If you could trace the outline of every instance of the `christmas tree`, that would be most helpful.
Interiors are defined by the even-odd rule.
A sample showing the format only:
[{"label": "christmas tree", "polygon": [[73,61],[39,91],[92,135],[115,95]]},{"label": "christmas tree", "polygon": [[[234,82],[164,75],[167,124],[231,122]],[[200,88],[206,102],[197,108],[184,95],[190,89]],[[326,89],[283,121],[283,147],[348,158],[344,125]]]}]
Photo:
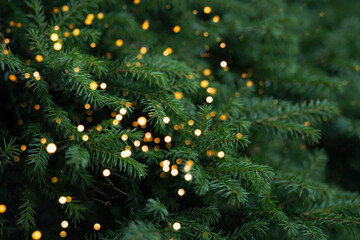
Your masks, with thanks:
[{"label": "christmas tree", "polygon": [[168,239],[360,239],[360,189],[357,185],[360,126],[357,98],[360,93],[360,44],[358,40],[360,33],[359,2],[354,0],[341,1],[231,0],[100,0],[41,1],[0,0],[0,138],[0,239],[143,239],[147,240]]}]

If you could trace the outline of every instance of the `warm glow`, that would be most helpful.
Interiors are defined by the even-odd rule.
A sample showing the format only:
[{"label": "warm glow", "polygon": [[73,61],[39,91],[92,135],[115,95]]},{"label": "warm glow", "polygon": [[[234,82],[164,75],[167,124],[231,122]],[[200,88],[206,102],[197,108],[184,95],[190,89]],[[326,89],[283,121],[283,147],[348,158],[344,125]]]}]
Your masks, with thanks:
[{"label": "warm glow", "polygon": [[167,143],[171,142],[172,139],[171,136],[166,136],[164,139],[165,142]]},{"label": "warm glow", "polygon": [[209,96],[206,98],[206,102],[208,103],[212,103],[213,101],[213,97]]},{"label": "warm glow", "polygon": [[138,124],[142,126],[146,125],[147,121],[148,120],[144,117],[139,117],[137,120]]},{"label": "warm glow", "polygon": [[109,169],[104,169],[102,173],[104,177],[106,177],[110,176],[111,173]]},{"label": "warm glow", "polygon": [[224,121],[228,118],[226,114],[221,114],[220,116],[220,120],[223,121]]},{"label": "warm glow", "polygon": [[183,189],[179,189],[178,191],[178,195],[181,196],[183,196],[185,194],[185,190]]},{"label": "warm glow", "polygon": [[43,60],[43,56],[41,55],[36,55],[35,58],[37,62],[42,62]]},{"label": "warm glow", "polygon": [[32,238],[35,240],[41,239],[42,235],[40,231],[36,230],[38,231],[34,231],[32,234]]},{"label": "warm glow", "polygon": [[101,20],[102,19],[104,18],[104,14],[101,12],[97,14],[97,18]]},{"label": "warm glow", "polygon": [[100,230],[101,226],[99,223],[95,223],[93,227],[95,228],[93,229],[97,231]]},{"label": "warm glow", "polygon": [[177,176],[179,172],[178,171],[177,169],[172,169],[171,172],[172,177],[173,176]]},{"label": "warm glow", "polygon": [[78,125],[77,128],[77,129],[79,132],[83,132],[85,129],[86,128],[82,125]]},{"label": "warm glow", "polygon": [[200,136],[202,132],[200,129],[196,129],[194,132],[194,133],[196,136]]},{"label": "warm glow", "polygon": [[170,122],[170,118],[166,116],[166,117],[163,118],[163,122],[166,124],[168,124]]},{"label": "warm glow", "polygon": [[137,147],[139,147],[141,143],[139,140],[135,140],[134,142],[134,146]]},{"label": "warm glow", "polygon": [[53,46],[54,49],[58,51],[61,50],[62,46],[63,45],[59,42],[56,42]]},{"label": "warm glow", "polygon": [[75,71],[76,73],[80,71],[79,67],[75,67],[74,69],[74,73]]},{"label": "warm glow", "polygon": [[100,86],[101,89],[106,89],[107,85],[106,83],[101,83]]},{"label": "warm glow", "polygon": [[209,83],[207,80],[202,80],[200,84],[201,87],[204,88],[208,87]]},{"label": "warm glow", "polygon": [[226,46],[226,44],[224,43],[220,43],[220,47],[223,48],[227,47]]},{"label": "warm glow", "polygon": [[303,124],[307,127],[311,126],[310,125],[310,122],[308,121],[307,121]]},{"label": "warm glow", "polygon": [[59,201],[60,204],[65,204],[67,201],[65,196],[61,196],[58,201]]},{"label": "warm glow", "polygon": [[60,233],[60,237],[65,238],[67,235],[66,231],[61,231]]},{"label": "warm glow", "polygon": [[174,32],[176,33],[180,32],[181,28],[180,26],[174,26],[173,29]]},{"label": "warm glow", "polygon": [[186,181],[190,181],[192,179],[192,175],[190,173],[186,173],[188,174],[185,174],[184,178]]},{"label": "warm glow", "polygon": [[65,4],[62,8],[63,11],[65,12],[69,11],[69,7],[66,5]]},{"label": "warm glow", "polygon": [[49,143],[46,148],[47,152],[53,154],[51,153],[55,153],[57,149],[57,146],[53,143]]},{"label": "warm glow", "polygon": [[217,152],[219,153],[217,154],[219,158],[223,158],[225,155],[226,154],[222,151],[219,151],[221,152]]},{"label": "warm glow", "polygon": [[243,135],[241,133],[237,133],[237,135],[236,135],[238,139],[241,139]]},{"label": "warm glow", "polygon": [[72,32],[74,36],[78,36],[80,34],[80,30],[77,28],[72,31],[74,32]]},{"label": "warm glow", "polygon": [[128,140],[128,135],[124,134],[121,136],[121,139],[124,141]]},{"label": "warm glow", "polygon": [[142,0],[133,0],[133,4],[136,5],[140,4],[140,1]]},{"label": "warm glow", "polygon": [[194,124],[194,120],[189,120],[188,123],[189,126],[193,126]]},{"label": "warm glow", "polygon": [[148,152],[149,149],[147,145],[143,145],[145,146],[142,146],[142,151],[144,152]]},{"label": "warm glow", "polygon": [[213,22],[216,23],[218,23],[220,19],[221,18],[217,15],[216,14],[213,18]]},{"label": "warm glow", "polygon": [[123,40],[121,39],[117,39],[115,43],[117,44],[115,45],[119,47],[123,45]]},{"label": "warm glow", "polygon": [[47,139],[45,138],[43,138],[39,141],[43,144],[45,144],[47,141]]},{"label": "warm glow", "polygon": [[68,221],[65,220],[61,222],[61,227],[63,228],[67,228],[69,225]]},{"label": "warm glow", "polygon": [[183,96],[183,94],[181,92],[177,91],[175,91],[174,94],[175,98],[178,100],[182,98]]},{"label": "warm glow", "polygon": [[225,61],[221,61],[220,66],[224,68],[227,67],[227,62]]},{"label": "warm glow", "polygon": [[52,41],[56,42],[59,38],[58,34],[56,33],[52,33],[50,37],[51,41]]},{"label": "warm glow", "polygon": [[0,204],[0,214],[6,212],[6,205],[2,204]]},{"label": "warm glow", "polygon": [[119,111],[119,112],[121,115],[125,115],[127,112],[128,111],[124,108],[121,108]]},{"label": "warm glow", "polygon": [[147,48],[145,47],[141,47],[140,49],[140,53],[143,54],[143,55],[147,53]]},{"label": "warm glow", "polygon": [[142,28],[143,30],[147,30],[149,27],[149,21],[147,20],[145,20],[142,25]]},{"label": "warm glow", "polygon": [[91,82],[89,86],[90,86],[90,89],[95,90],[98,88],[98,84],[94,81],[92,82]]},{"label": "warm glow", "polygon": [[163,163],[164,166],[169,166],[170,165],[170,161],[168,160],[164,160]]},{"label": "warm glow", "polygon": [[163,53],[164,56],[168,56],[169,55],[173,52],[172,48],[169,47],[168,49],[167,47]]},{"label": "warm glow", "polygon": [[58,178],[56,177],[52,177],[51,180],[52,183],[57,183],[58,182]]},{"label": "warm glow", "polygon": [[205,6],[203,10],[205,14],[209,14],[212,10],[211,7],[207,6],[206,7]]},{"label": "warm glow", "polygon": [[20,149],[21,151],[25,151],[27,149],[26,145],[21,145]]},{"label": "warm glow", "polygon": [[126,158],[131,156],[132,152],[129,150],[125,150],[123,151],[122,151],[120,155],[121,155],[122,158]]},{"label": "warm glow", "polygon": [[169,166],[163,166],[163,171],[165,172],[169,172],[170,168]]},{"label": "warm glow", "polygon": [[115,118],[116,118],[116,120],[120,121],[124,118],[123,117],[121,114],[117,114]]},{"label": "warm glow", "polygon": [[14,74],[10,74],[9,76],[9,80],[14,82],[18,79],[17,78]]},{"label": "warm glow", "polygon": [[85,134],[85,135],[82,136],[82,140],[84,141],[88,141],[89,140],[89,136]]},{"label": "warm glow", "polygon": [[209,69],[205,69],[204,68],[203,73],[205,76],[209,76],[211,74],[211,70]]},{"label": "warm glow", "polygon": [[251,81],[247,81],[246,86],[248,87],[252,87],[253,86],[253,82]]},{"label": "warm glow", "polygon": [[181,226],[182,225],[178,222],[175,222],[173,225],[173,229],[176,231],[180,230]]}]

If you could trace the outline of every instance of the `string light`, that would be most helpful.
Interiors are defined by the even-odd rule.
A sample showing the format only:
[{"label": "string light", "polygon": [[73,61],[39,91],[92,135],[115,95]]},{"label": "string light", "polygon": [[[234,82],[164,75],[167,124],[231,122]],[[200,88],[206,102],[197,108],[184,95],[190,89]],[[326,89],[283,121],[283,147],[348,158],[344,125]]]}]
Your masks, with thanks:
[{"label": "string light", "polygon": [[139,147],[141,143],[139,140],[135,140],[134,142],[134,146],[137,147]]},{"label": "string light", "polygon": [[209,69],[205,69],[204,68],[203,73],[205,76],[209,76],[211,74],[211,70]]},{"label": "string light", "polygon": [[46,148],[47,152],[52,154],[56,152],[57,148],[57,146],[53,143],[49,143]]},{"label": "string light", "polygon": [[124,141],[128,140],[128,135],[124,134],[121,136],[121,139]]},{"label": "string light", "polygon": [[169,166],[163,166],[163,171],[165,172],[169,172],[170,168]]},{"label": "string light", "polygon": [[176,231],[180,230],[181,226],[182,225],[178,222],[175,222],[173,225],[173,229]]},{"label": "string light", "polygon": [[61,231],[60,233],[60,237],[65,238],[67,235],[66,231]]},{"label": "string light", "polygon": [[176,33],[180,32],[181,28],[180,26],[174,26],[173,29],[174,32]]},{"label": "string light", "polygon": [[82,136],[82,140],[84,141],[88,141],[89,140],[89,136],[85,134],[85,135]]},{"label": "string light", "polygon": [[115,118],[116,118],[116,120],[120,121],[124,118],[123,117],[121,114],[117,114]]},{"label": "string light", "polygon": [[109,177],[111,173],[109,169],[104,169],[102,173],[104,177]]},{"label": "string light", "polygon": [[213,22],[216,23],[218,23],[220,19],[221,18],[217,15],[216,14],[213,18]]},{"label": "string light", "polygon": [[137,123],[142,126],[146,125],[147,121],[148,120],[144,117],[140,117],[137,119]]},{"label": "string light", "polygon": [[93,227],[95,231],[96,229],[96,231],[100,230],[101,226],[99,223],[95,223]]},{"label": "string light", "polygon": [[119,112],[121,115],[125,115],[127,112],[128,111],[124,108],[121,108],[119,111]]},{"label": "string light", "polygon": [[133,3],[135,5],[141,4],[140,3],[140,1],[142,0],[134,0]]},{"label": "string light", "polygon": [[147,145],[143,145],[145,146],[142,146],[142,151],[144,152],[148,152],[149,149]]},{"label": "string light", "polygon": [[56,177],[52,177],[51,180],[52,183],[57,183],[58,182],[58,178]]},{"label": "string light", "polygon": [[223,158],[225,155],[226,154],[222,151],[219,151],[217,155],[218,155],[219,158]]},{"label": "string light", "polygon": [[0,205],[0,214],[4,213],[5,211],[6,213],[6,208],[7,210],[6,205],[2,204],[0,204]]},{"label": "string light", "polygon": [[221,114],[220,116],[220,120],[223,121],[224,121],[228,118],[226,114]]},{"label": "string light", "polygon": [[61,222],[61,227],[63,228],[67,228],[69,225],[68,221],[64,220]]},{"label": "string light", "polygon": [[200,82],[200,86],[203,88],[204,88],[208,87],[209,83],[207,80],[203,80]]},{"label": "string light", "polygon": [[60,204],[64,204],[68,201],[67,200],[65,196],[61,196],[58,201],[59,201]]},{"label": "string light", "polygon": [[186,173],[188,174],[185,174],[184,178],[186,181],[190,181],[192,179],[192,175],[190,173]]},{"label": "string light", "polygon": [[169,55],[173,52],[172,48],[168,47],[168,49],[167,47],[163,53],[164,56],[168,56]]},{"label": "string light", "polygon": [[212,103],[213,102],[213,98],[210,96],[209,95],[206,99],[207,104],[208,103]]},{"label": "string light", "polygon": [[59,37],[57,33],[52,33],[50,36],[51,41],[55,42],[58,41]]},{"label": "string light", "polygon": [[42,62],[43,60],[43,56],[38,54],[38,55],[35,56],[36,61],[38,62]]},{"label": "string light", "polygon": [[142,25],[142,28],[143,30],[147,30],[149,27],[149,21],[147,20],[145,20]]},{"label": "string light", "polygon": [[220,66],[224,68],[227,67],[227,62],[225,61],[221,61]]},{"label": "string light", "polygon": [[200,136],[202,132],[200,129],[196,129],[194,132],[194,133],[196,136]]},{"label": "string light", "polygon": [[59,42],[56,42],[53,46],[53,48],[57,51],[61,50],[62,46],[63,45]]},{"label": "string light", "polygon": [[183,189],[179,189],[178,191],[178,195],[181,196],[183,196],[185,194],[185,190]]},{"label": "string light", "polygon": [[144,55],[145,54],[147,53],[147,48],[143,46],[143,47],[140,48],[140,53]]},{"label": "string light", "polygon": [[207,6],[206,7],[205,6],[203,10],[205,14],[207,14],[211,13],[212,10],[211,7]]},{"label": "string light", "polygon": [[171,172],[172,177],[173,176],[177,176],[179,172],[178,171],[177,169],[172,169]]},{"label": "string light", "polygon": [[225,48],[226,46],[226,44],[222,42],[221,44],[220,42],[220,48]]},{"label": "string light", "polygon": [[243,135],[241,133],[237,133],[236,137],[239,139],[241,139]]},{"label": "string light", "polygon": [[78,36],[80,34],[80,30],[77,28],[75,28],[72,33],[73,33],[74,36]]},{"label": "string light", "polygon": [[15,82],[17,79],[16,75],[12,74],[9,75],[9,80],[13,82]]},{"label": "string light", "polygon": [[97,14],[97,18],[100,20],[104,18],[104,14],[101,12]]},{"label": "string light", "polygon": [[20,149],[21,151],[25,151],[27,149],[26,145],[21,145]]},{"label": "string light", "polygon": [[63,11],[65,12],[69,11],[69,7],[66,5],[65,4],[62,8]]},{"label": "string light", "polygon": [[115,43],[117,47],[118,46],[119,47],[123,45],[123,40],[121,39],[117,39]]},{"label": "string light", "polygon": [[40,231],[37,230],[32,233],[32,238],[35,240],[41,239],[42,235]]},{"label": "string light", "polygon": [[170,143],[172,139],[171,136],[166,136],[164,139],[164,140],[166,143]]},{"label": "string light", "polygon": [[183,94],[181,92],[177,91],[174,92],[175,99],[180,100],[183,96]]},{"label": "string light", "polygon": [[107,84],[105,83],[101,83],[100,86],[101,89],[106,89],[107,88]]},{"label": "string light", "polygon": [[303,124],[307,127],[311,126],[310,125],[310,122],[308,121],[307,121]]},{"label": "string light", "polygon": [[166,117],[163,118],[163,122],[166,124],[168,124],[170,122],[170,118],[166,116]]},{"label": "string light", "polygon": [[92,82],[91,82],[89,86],[90,86],[90,89],[95,90],[98,88],[98,84],[94,81]]},{"label": "string light", "polygon": [[188,123],[189,126],[193,126],[194,124],[194,120],[189,120]]},{"label": "string light", "polygon": [[81,125],[81,124],[77,126],[77,130],[80,132],[83,132],[85,129],[84,125]]},{"label": "string light", "polygon": [[126,158],[131,156],[131,154],[132,154],[130,150],[126,150],[122,151],[120,155],[121,155],[122,158]]}]

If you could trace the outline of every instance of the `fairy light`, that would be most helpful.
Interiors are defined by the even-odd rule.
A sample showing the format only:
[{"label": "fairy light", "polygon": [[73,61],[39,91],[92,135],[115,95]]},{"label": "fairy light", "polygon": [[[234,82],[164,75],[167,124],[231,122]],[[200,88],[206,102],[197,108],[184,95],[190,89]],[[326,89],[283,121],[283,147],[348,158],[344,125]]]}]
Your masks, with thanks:
[{"label": "fairy light", "polygon": [[180,32],[181,28],[181,27],[177,25],[178,26],[174,26],[173,28],[173,32],[176,33]]},{"label": "fairy light", "polygon": [[207,80],[203,80],[200,82],[200,86],[203,88],[204,88],[208,87],[209,83]]},{"label": "fairy light", "polygon": [[171,172],[172,177],[173,176],[177,176],[179,172],[178,171],[177,169],[172,169]]},{"label": "fairy light", "polygon": [[58,182],[58,178],[56,177],[52,177],[51,180],[52,183],[57,183]]},{"label": "fairy light", "polygon": [[43,60],[43,56],[38,54],[38,55],[35,56],[36,61],[38,62],[42,62]]},{"label": "fairy light", "polygon": [[140,4],[141,0],[133,0],[133,4],[136,5]]},{"label": "fairy light", "polygon": [[191,166],[189,165],[185,165],[184,170],[186,172],[190,171],[191,170]]},{"label": "fairy light", "polygon": [[30,73],[25,73],[24,77],[27,79],[30,78],[31,74],[30,76]]},{"label": "fairy light", "polygon": [[91,82],[89,86],[90,86],[90,89],[95,90],[98,88],[98,84],[94,81],[92,82]]},{"label": "fairy light", "polygon": [[226,44],[222,42],[221,44],[220,42],[220,48],[225,48],[226,46]]},{"label": "fairy light", "polygon": [[211,70],[209,69],[205,69],[204,68],[203,73],[205,76],[209,76],[211,74]]},{"label": "fairy light", "polygon": [[168,124],[170,122],[170,118],[167,116],[163,118],[163,120],[164,124]]},{"label": "fairy light", "polygon": [[53,143],[49,143],[46,148],[47,152],[52,154],[56,152],[57,148],[57,146]]},{"label": "fairy light", "polygon": [[222,151],[219,151],[217,155],[219,158],[223,158],[225,155],[226,154]]},{"label": "fairy light", "polygon": [[50,36],[51,41],[55,42],[58,41],[59,37],[57,33],[52,33]]},{"label": "fairy light", "polygon": [[59,201],[60,204],[64,204],[68,201],[67,200],[65,196],[61,196],[58,201]]},{"label": "fairy light", "polygon": [[67,228],[69,225],[68,221],[64,220],[61,222],[61,227],[63,228]]},{"label": "fairy light", "polygon": [[135,140],[134,142],[134,146],[137,147],[139,147],[141,143],[139,140]]},{"label": "fairy light", "polygon": [[154,141],[156,144],[160,143],[161,139],[160,141],[160,137],[159,139],[158,137],[154,139]]},{"label": "fairy light", "polygon": [[75,67],[74,70],[74,72],[78,73],[80,71],[79,67]]},{"label": "fairy light", "polygon": [[2,204],[0,204],[0,205],[0,214],[4,213],[5,211],[6,213],[6,208],[7,210],[6,205]]},{"label": "fairy light", "polygon": [[78,36],[80,34],[80,30],[77,28],[75,28],[72,33],[73,33],[74,36]]},{"label": "fairy light", "polygon": [[121,115],[125,115],[127,112],[128,111],[124,108],[121,108],[119,111],[119,112]]},{"label": "fairy light", "polygon": [[19,162],[20,161],[20,157],[19,156],[15,156],[14,158],[14,162]]},{"label": "fairy light", "polygon": [[209,96],[206,98],[206,102],[208,103],[212,103],[213,101],[213,97]]},{"label": "fairy light", "polygon": [[43,138],[39,141],[43,144],[45,144],[47,141],[47,139],[45,138]]},{"label": "fairy light", "polygon": [[16,75],[12,74],[9,75],[9,80],[13,82],[15,82],[17,79]]},{"label": "fairy light", "polygon": [[164,172],[169,172],[170,168],[169,166],[163,166],[163,168],[162,168]]},{"label": "fairy light", "polygon": [[124,118],[123,117],[121,114],[117,114],[115,118],[116,118],[116,120],[120,121]]},{"label": "fairy light", "polygon": [[66,12],[69,11],[69,7],[67,5],[63,5],[65,6],[62,6],[62,11]]},{"label": "fairy light", "polygon": [[253,81],[247,81],[246,84],[247,87],[252,87],[253,85]]},{"label": "fairy light", "polygon": [[166,143],[170,143],[172,139],[171,136],[166,136],[164,139],[164,140]]},{"label": "fairy light", "polygon": [[240,139],[244,136],[240,133],[237,133],[236,137],[239,139]]},{"label": "fairy light", "polygon": [[194,120],[189,120],[188,123],[189,126],[193,126],[194,124]]},{"label": "fairy light", "polygon": [[40,231],[37,230],[32,233],[32,238],[35,240],[41,239],[42,235]]},{"label": "fairy light", "polygon": [[206,7],[205,6],[203,10],[205,14],[207,14],[211,13],[212,10],[211,7],[207,6]]},{"label": "fairy light", "polygon": [[228,116],[225,114],[221,114],[220,116],[220,120],[223,121],[227,120]]},{"label": "fairy light", "polygon": [[213,20],[214,23],[218,23],[220,19],[221,18],[217,15],[215,15],[212,20]]},{"label": "fairy light", "polygon": [[67,196],[66,198],[66,202],[71,202],[72,201],[72,197],[71,196]]},{"label": "fairy light", "polygon": [[169,55],[173,52],[172,48],[169,47],[165,49],[163,53],[164,56],[168,56]]},{"label": "fairy light", "polygon": [[227,67],[227,62],[225,61],[221,61],[220,64],[220,66],[224,68]]},{"label": "fairy light", "polygon": [[183,189],[179,189],[178,191],[178,195],[181,196],[183,196],[185,194],[185,190]]},{"label": "fairy light", "polygon": [[67,235],[66,231],[61,231],[60,233],[60,237],[65,238]]},{"label": "fairy light", "polygon": [[192,175],[190,173],[186,173],[188,174],[185,174],[184,178],[186,181],[190,181],[192,179]]},{"label": "fairy light", "polygon": [[178,222],[175,222],[172,227],[174,227],[172,228],[176,231],[180,230],[181,226],[182,225]]},{"label": "fairy light", "polygon": [[307,127],[311,126],[310,125],[310,122],[308,121],[307,121],[303,124]]},{"label": "fairy light", "polygon": [[100,86],[101,89],[106,89],[107,88],[107,84],[105,83],[101,83]]},{"label": "fairy light", "polygon": [[163,163],[164,166],[169,166],[170,165],[170,161],[168,160],[164,160]]},{"label": "fairy light", "polygon": [[147,119],[146,118],[142,116],[143,117],[139,117],[137,120],[137,123],[141,126],[145,126],[147,122]]},{"label": "fairy light", "polygon": [[38,104],[37,103],[34,107],[35,110],[39,110],[40,109],[40,105]]},{"label": "fairy light", "polygon": [[57,51],[61,50],[62,46],[63,45],[59,42],[56,42],[53,46],[53,48]]},{"label": "fairy light", "polygon": [[96,47],[96,43],[92,42],[90,45],[91,48],[95,48]]},{"label": "fairy light", "polygon": [[183,96],[183,94],[181,92],[177,91],[174,92],[175,99],[180,100]]},{"label": "fairy light", "polygon": [[101,226],[99,223],[95,223],[93,227],[95,231],[96,231],[100,230]]},{"label": "fairy light", "polygon": [[194,132],[194,133],[196,136],[200,136],[202,132],[200,129],[196,129]]},{"label": "fairy light", "polygon": [[89,140],[89,136],[85,134],[85,135],[82,136],[82,140],[84,141],[88,141]]},{"label": "fairy light", "polygon": [[143,145],[142,148],[143,153],[144,152],[148,152],[149,149],[147,145]]},{"label": "fairy light", "polygon": [[143,46],[143,47],[140,48],[140,54],[144,55],[145,54],[147,53],[147,48]]},{"label": "fairy light", "polygon": [[123,40],[121,39],[117,39],[115,43],[117,47],[118,46],[119,47],[123,45]]},{"label": "fairy light", "polygon": [[104,169],[102,173],[104,177],[109,177],[111,173],[109,169]]},{"label": "fairy light", "polygon": [[55,25],[54,28],[54,30],[58,31],[60,28],[58,25]]},{"label": "fairy light", "polygon": [[148,30],[149,26],[149,21],[147,20],[145,20],[142,25],[142,29],[144,30]]},{"label": "fairy light", "polygon": [[120,155],[121,155],[122,158],[126,158],[131,156],[132,152],[129,150],[125,150],[123,151],[122,151]]},{"label": "fairy light", "polygon": [[84,125],[81,125],[81,124],[77,126],[77,130],[80,132],[83,132],[85,129]]},{"label": "fairy light", "polygon": [[128,140],[128,135],[124,134],[121,136],[121,139],[124,141]]},{"label": "fairy light", "polygon": [[217,91],[216,88],[209,87],[208,86],[207,91],[209,94],[214,95],[216,92]]}]

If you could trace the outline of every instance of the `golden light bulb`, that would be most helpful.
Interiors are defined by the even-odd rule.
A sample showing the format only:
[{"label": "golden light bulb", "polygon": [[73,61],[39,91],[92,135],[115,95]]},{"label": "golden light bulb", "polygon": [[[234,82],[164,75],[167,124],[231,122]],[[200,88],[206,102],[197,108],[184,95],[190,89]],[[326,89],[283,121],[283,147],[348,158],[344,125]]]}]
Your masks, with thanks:
[{"label": "golden light bulb", "polygon": [[238,139],[241,139],[243,135],[241,133],[237,133],[237,135],[236,135]]},{"label": "golden light bulb", "polygon": [[35,56],[36,61],[38,62],[42,62],[43,60],[43,56],[38,54],[38,55]]},{"label": "golden light bulb", "polygon": [[166,116],[166,117],[163,118],[163,122],[166,124],[168,124],[170,122],[170,118]]},{"label": "golden light bulb", "polygon": [[89,136],[85,134],[85,135],[82,136],[82,140],[84,141],[88,141],[89,140]]},{"label": "golden light bulb", "polygon": [[209,69],[205,69],[204,68],[203,73],[205,76],[209,76],[211,74],[211,70]]},{"label": "golden light bulb", "polygon": [[183,189],[179,189],[178,191],[178,195],[181,196],[183,196],[185,194],[185,190]]},{"label": "golden light bulb", "polygon": [[121,136],[121,139],[124,141],[128,140],[128,135],[124,134]]},{"label": "golden light bulb", "polygon": [[104,14],[101,12],[97,14],[97,18],[101,20],[102,19],[104,18]]},{"label": "golden light bulb", "polygon": [[170,168],[169,166],[163,166],[163,171],[165,172],[169,172]]},{"label": "golden light bulb", "polygon": [[73,33],[74,36],[78,36],[80,34],[80,30],[77,28],[75,28],[72,33]]},{"label": "golden light bulb", "polygon": [[225,61],[221,61],[220,66],[224,68],[227,67],[227,62]]},{"label": "golden light bulb", "polygon": [[120,155],[121,155],[122,158],[126,158],[131,156],[131,154],[132,154],[130,150],[126,150],[122,151]]},{"label": "golden light bulb", "polygon": [[124,108],[121,108],[119,111],[119,112],[121,115],[125,115],[127,112],[128,111]]},{"label": "golden light bulb", "polygon": [[93,81],[94,82],[91,82],[89,86],[90,86],[90,89],[95,90],[99,87],[98,86],[97,82]]},{"label": "golden light bulb", "polygon": [[21,145],[20,149],[21,151],[25,151],[27,149],[26,145]]},{"label": "golden light bulb", "polygon": [[101,226],[99,223],[95,223],[93,227],[95,231],[96,229],[96,231],[100,230]]},{"label": "golden light bulb", "polygon": [[117,39],[115,43],[117,47],[118,46],[119,47],[123,45],[123,40],[121,39]]},{"label": "golden light bulb", "polygon": [[40,231],[37,230],[32,233],[32,238],[35,240],[41,239],[42,235]]},{"label": "golden light bulb", "polygon": [[209,96],[206,98],[206,102],[208,103],[212,103],[213,101],[213,97]]},{"label": "golden light bulb", "polygon": [[194,132],[194,133],[196,136],[200,136],[202,132],[200,129],[196,129]]},{"label": "golden light bulb", "polygon": [[106,89],[107,88],[107,84],[105,83],[101,83],[100,86],[101,89]]},{"label": "golden light bulb", "polygon": [[183,94],[181,92],[177,91],[175,91],[174,94],[175,98],[178,100],[182,98],[183,96]]},{"label": "golden light bulb", "polygon": [[67,235],[66,231],[61,231],[60,233],[60,237],[65,238]]},{"label": "golden light bulb", "polygon": [[172,139],[171,136],[166,136],[164,139],[164,140],[166,143],[170,143]]},{"label": "golden light bulb", "polygon": [[225,155],[226,154],[222,151],[219,151],[217,155],[218,155],[219,158],[223,158]]},{"label": "golden light bulb", "polygon": [[226,46],[226,44],[224,43],[220,43],[220,47],[223,48],[227,47]]},{"label": "golden light bulb", "polygon": [[179,172],[178,171],[177,169],[172,169],[171,172],[172,177],[173,176],[177,176]]},{"label": "golden light bulb", "polygon": [[133,4],[136,5],[140,4],[140,1],[142,0],[133,0]]},{"label": "golden light bulb", "polygon": [[6,208],[7,210],[6,205],[2,204],[0,204],[0,205],[0,214],[4,213],[5,211],[6,213]]},{"label": "golden light bulb", "polygon": [[170,165],[170,161],[168,160],[164,160],[163,163],[164,166],[169,166]]},{"label": "golden light bulb", "polygon": [[205,14],[209,14],[212,10],[211,7],[207,6],[206,7],[205,6],[203,10]]},{"label": "golden light bulb", "polygon": [[61,227],[63,228],[67,228],[69,225],[68,221],[64,220],[61,222]]},{"label": "golden light bulb", "polygon": [[144,152],[148,152],[149,149],[147,145],[143,145],[145,146],[142,146],[142,151]]},{"label": "golden light bulb", "polygon": [[145,20],[142,25],[142,28],[143,30],[147,30],[149,27],[149,21],[147,20]]},{"label": "golden light bulb", "polygon": [[56,177],[52,177],[51,180],[52,183],[57,183],[58,182],[58,178]]},{"label": "golden light bulb", "polygon": [[75,71],[76,73],[80,71],[79,67],[75,67],[74,69],[74,73]]},{"label": "golden light bulb", "polygon": [[190,173],[186,173],[188,174],[185,174],[184,178],[186,181],[190,181],[192,179],[192,175]]},{"label": "golden light bulb", "polygon": [[308,121],[307,121],[303,124],[307,127],[311,126],[310,125],[310,122]]},{"label": "golden light bulb", "polygon": [[209,83],[207,80],[203,80],[200,82],[200,86],[203,88],[204,88],[208,87]]},{"label": "golden light bulb", "polygon": [[140,49],[140,53],[143,54],[143,55],[147,53],[147,48],[145,47],[141,47]]},{"label": "golden light bulb", "polygon": [[139,147],[141,143],[139,140],[135,140],[134,142],[134,146],[137,147]]},{"label": "golden light bulb", "polygon": [[52,41],[56,42],[59,38],[58,34],[56,33],[52,33],[50,36],[51,41]]},{"label": "golden light bulb", "polygon": [[81,124],[77,126],[77,130],[80,132],[83,132],[85,129],[84,125],[81,125]]},{"label": "golden light bulb", "polygon": [[148,132],[146,133],[145,134],[145,138],[150,139],[152,136],[153,135],[149,132]]},{"label": "golden light bulb", "polygon": [[142,126],[146,125],[147,121],[148,120],[144,117],[139,117],[137,120],[138,124]]},{"label": "golden light bulb", "polygon": [[67,200],[65,196],[61,196],[58,201],[59,201],[60,204],[64,204],[68,201]]},{"label": "golden light bulb", "polygon": [[117,114],[115,118],[116,118],[116,120],[120,121],[124,118],[123,117],[121,114]]},{"label": "golden light bulb", "polygon": [[181,226],[182,225],[178,222],[175,222],[173,225],[173,229],[176,231],[180,230]]},{"label": "golden light bulb", "polygon": [[62,10],[65,12],[69,11],[69,7],[67,5],[63,5],[65,6],[62,6]]},{"label": "golden light bulb", "polygon": [[184,170],[186,172],[190,171],[191,170],[191,166],[189,165],[185,165]]},{"label": "golden light bulb", "polygon": [[53,143],[49,143],[46,148],[47,152],[53,154],[51,153],[55,153],[57,149],[57,146]]},{"label": "golden light bulb", "polygon": [[47,141],[47,139],[45,138],[43,138],[39,141],[43,144],[45,144]]},{"label": "golden light bulb", "polygon": [[189,126],[193,126],[194,124],[194,120],[189,120],[188,123]]},{"label": "golden light bulb", "polygon": [[216,23],[218,23],[220,19],[221,18],[217,15],[216,14],[213,18],[213,22]]},{"label": "golden light bulb", "polygon": [[57,43],[54,43],[53,48],[57,51],[61,50],[62,46],[63,45],[59,42],[55,42]]},{"label": "golden light bulb", "polygon": [[104,177],[106,177],[110,176],[111,172],[109,169],[104,169],[102,173]]},{"label": "golden light bulb", "polygon": [[176,33],[180,32],[181,28],[180,26],[174,26],[173,29],[174,32]]}]

